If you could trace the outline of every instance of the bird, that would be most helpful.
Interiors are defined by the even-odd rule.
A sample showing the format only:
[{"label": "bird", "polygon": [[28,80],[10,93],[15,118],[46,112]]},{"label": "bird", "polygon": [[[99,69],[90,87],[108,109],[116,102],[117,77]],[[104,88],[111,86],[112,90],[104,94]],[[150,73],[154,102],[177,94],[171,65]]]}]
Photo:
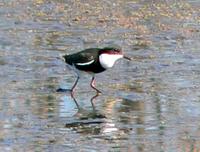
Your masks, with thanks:
[{"label": "bird", "polygon": [[[121,59],[122,58],[129,60],[133,60],[131,58],[127,56],[123,53],[121,48],[115,47],[106,47],[102,48],[89,48],[76,53],[67,55],[63,55],[62,57],[67,65],[68,65],[76,72],[77,76],[76,80],[74,84],[70,90],[73,95],[75,88],[78,83],[80,76],[80,75],[79,71],[83,71],[88,73],[92,75],[92,78],[90,84],[91,88],[95,90],[97,93],[97,94],[101,93],[101,91],[95,87],[95,74],[103,72],[108,69],[112,68],[117,60]],[[57,91],[61,91],[59,88]]]}]

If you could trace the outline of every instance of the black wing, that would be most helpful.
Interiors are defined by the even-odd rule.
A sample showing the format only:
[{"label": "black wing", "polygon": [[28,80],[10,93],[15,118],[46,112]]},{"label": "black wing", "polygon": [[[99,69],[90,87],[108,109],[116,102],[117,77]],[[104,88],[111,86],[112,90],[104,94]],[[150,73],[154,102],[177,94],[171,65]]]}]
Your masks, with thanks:
[{"label": "black wing", "polygon": [[71,65],[86,65],[93,62],[94,61],[98,58],[98,53],[100,49],[96,48],[90,48],[74,54],[68,55],[63,56],[65,60],[65,62]]}]

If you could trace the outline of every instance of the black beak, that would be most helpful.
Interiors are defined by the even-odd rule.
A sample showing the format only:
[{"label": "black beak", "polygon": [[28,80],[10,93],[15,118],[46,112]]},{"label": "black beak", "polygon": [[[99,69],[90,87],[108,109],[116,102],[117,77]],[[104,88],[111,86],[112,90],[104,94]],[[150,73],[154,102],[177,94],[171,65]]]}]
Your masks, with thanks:
[{"label": "black beak", "polygon": [[131,61],[132,59],[131,58],[124,55],[123,58],[128,60]]}]

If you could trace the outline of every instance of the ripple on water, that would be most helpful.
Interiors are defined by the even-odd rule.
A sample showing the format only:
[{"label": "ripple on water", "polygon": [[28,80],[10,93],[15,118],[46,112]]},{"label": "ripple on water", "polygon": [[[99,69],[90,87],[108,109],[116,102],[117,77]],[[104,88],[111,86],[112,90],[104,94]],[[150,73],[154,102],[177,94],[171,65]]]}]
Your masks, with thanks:
[{"label": "ripple on water", "polygon": [[[167,3],[147,1],[126,1],[116,0],[114,3],[110,1],[47,1],[19,0],[17,1],[6,1],[0,2],[1,7],[0,14],[0,94],[0,133],[0,150],[5,151],[114,151],[180,151],[188,149],[190,151],[199,150],[199,121],[200,111],[199,99],[200,95],[199,90],[200,83],[199,74],[200,55],[199,51],[200,45],[199,40],[199,1],[174,2],[169,0]],[[133,62],[120,61],[111,69],[102,74],[97,75],[97,86],[103,93],[95,98],[95,93],[89,86],[90,76],[83,77],[76,89],[73,99],[69,93],[57,93],[56,90],[60,87],[67,89],[73,85],[75,77],[73,72],[69,71],[58,57],[62,54],[77,52],[85,48],[113,45],[113,43],[121,46],[126,54],[133,57]],[[80,107],[74,103],[76,99]]]}]

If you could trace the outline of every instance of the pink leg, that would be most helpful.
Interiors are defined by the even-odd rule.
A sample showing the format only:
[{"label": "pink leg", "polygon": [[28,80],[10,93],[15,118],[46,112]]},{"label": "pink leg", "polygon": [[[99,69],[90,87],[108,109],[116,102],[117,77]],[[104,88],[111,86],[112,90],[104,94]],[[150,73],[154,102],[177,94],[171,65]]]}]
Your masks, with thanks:
[{"label": "pink leg", "polygon": [[101,93],[101,91],[96,88],[95,85],[95,77],[93,75],[90,85],[94,90],[96,90],[97,93]]}]

